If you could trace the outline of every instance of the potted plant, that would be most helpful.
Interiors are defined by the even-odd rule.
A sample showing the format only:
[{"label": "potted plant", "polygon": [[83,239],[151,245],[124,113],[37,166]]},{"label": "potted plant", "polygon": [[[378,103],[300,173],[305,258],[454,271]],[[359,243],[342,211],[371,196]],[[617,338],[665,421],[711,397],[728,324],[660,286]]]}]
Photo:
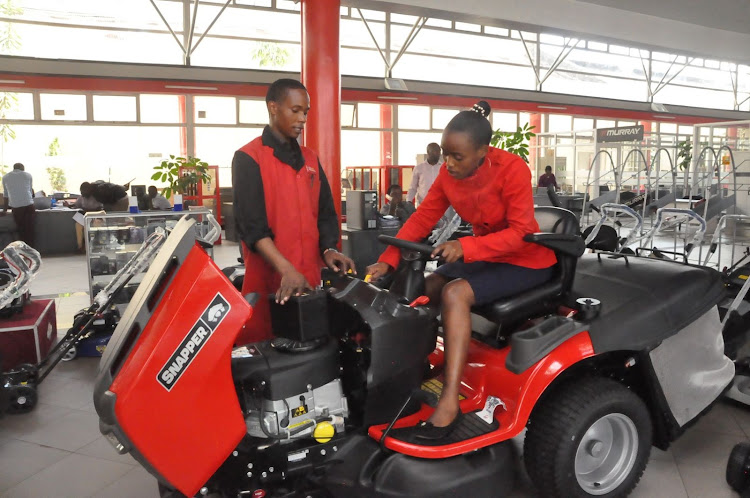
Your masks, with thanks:
[{"label": "potted plant", "polygon": [[497,148],[502,149],[519,156],[528,164],[528,152],[529,142],[536,134],[531,131],[535,128],[527,123],[522,127],[518,127],[517,131],[513,132],[504,132],[498,129],[493,134],[490,145]]},{"label": "potted plant", "polygon": [[183,194],[188,187],[200,183],[206,183],[211,180],[208,163],[202,161],[198,158],[189,156],[186,158],[173,155],[169,155],[169,160],[164,160],[158,165],[153,168],[156,172],[152,175],[151,179],[155,181],[160,181],[168,185],[162,189],[162,194],[168,199],[173,193],[178,194]]}]

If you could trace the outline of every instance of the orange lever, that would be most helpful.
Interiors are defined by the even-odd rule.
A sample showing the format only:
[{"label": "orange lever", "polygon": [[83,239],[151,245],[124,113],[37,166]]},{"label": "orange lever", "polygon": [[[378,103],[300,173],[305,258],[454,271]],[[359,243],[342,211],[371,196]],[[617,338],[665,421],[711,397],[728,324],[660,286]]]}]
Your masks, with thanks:
[{"label": "orange lever", "polygon": [[412,307],[422,306],[428,304],[430,301],[429,297],[428,297],[424,295],[418,297],[408,305]]}]

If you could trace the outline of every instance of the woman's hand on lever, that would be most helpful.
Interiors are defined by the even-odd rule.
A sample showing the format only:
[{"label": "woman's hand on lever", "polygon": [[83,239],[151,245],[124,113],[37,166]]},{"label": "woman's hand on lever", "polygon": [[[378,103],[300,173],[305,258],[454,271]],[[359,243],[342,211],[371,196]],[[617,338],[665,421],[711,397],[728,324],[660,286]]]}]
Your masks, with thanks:
[{"label": "woman's hand on lever", "polygon": [[462,258],[464,254],[463,251],[462,246],[458,240],[443,242],[435,248],[431,255],[434,258],[440,257],[447,263],[452,263],[457,261]]},{"label": "woman's hand on lever", "polygon": [[382,262],[378,262],[367,267],[366,271],[366,275],[365,282],[373,281],[377,280],[381,278],[391,271],[391,267],[386,263]]},{"label": "woman's hand on lever", "polygon": [[309,285],[304,276],[293,267],[281,273],[282,277],[280,286],[276,294],[276,303],[285,304],[292,295],[298,296],[307,290],[312,290],[312,287]]}]

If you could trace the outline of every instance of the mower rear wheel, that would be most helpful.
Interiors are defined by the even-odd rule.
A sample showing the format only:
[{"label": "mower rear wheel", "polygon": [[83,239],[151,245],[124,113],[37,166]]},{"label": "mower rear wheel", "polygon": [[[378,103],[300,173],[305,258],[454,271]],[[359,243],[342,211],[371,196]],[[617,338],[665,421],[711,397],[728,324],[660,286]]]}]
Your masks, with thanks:
[{"label": "mower rear wheel", "polygon": [[26,385],[16,386],[11,388],[10,400],[10,404],[8,409],[8,413],[13,414],[21,414],[31,412],[36,405],[38,400],[38,395],[36,390],[33,386]]},{"label": "mower rear wheel", "polygon": [[648,409],[640,397],[618,382],[603,378],[588,378],[563,385],[533,411],[524,445],[524,459],[527,472],[544,496],[565,498],[598,496],[615,497],[626,497],[637,484],[647,464],[652,442],[652,425]]},{"label": "mower rear wheel", "polygon": [[726,470],[726,481],[734,490],[740,493],[750,484],[750,479],[748,474],[750,471],[750,443],[738,443],[732,450],[729,457]]}]

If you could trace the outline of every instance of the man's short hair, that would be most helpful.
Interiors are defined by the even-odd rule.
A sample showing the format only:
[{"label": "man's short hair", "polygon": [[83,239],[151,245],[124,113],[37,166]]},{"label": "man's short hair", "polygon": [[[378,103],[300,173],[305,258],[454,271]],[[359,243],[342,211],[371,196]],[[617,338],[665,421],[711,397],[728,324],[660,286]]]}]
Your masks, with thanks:
[{"label": "man's short hair", "polygon": [[292,89],[299,89],[307,91],[306,87],[300,82],[293,79],[284,78],[274,81],[269,87],[266,96],[266,103],[273,102],[281,102],[286,96],[288,91]]},{"label": "man's short hair", "polygon": [[403,191],[402,187],[398,184],[391,184],[388,188],[387,194],[392,196],[393,190],[398,189],[402,190],[403,193]]},{"label": "man's short hair", "polygon": [[25,169],[23,164],[19,162],[14,164],[13,167],[14,170],[23,170]]},{"label": "man's short hair", "polygon": [[548,171],[552,172],[550,171],[552,171],[552,167],[549,165],[545,167],[545,172]]}]

